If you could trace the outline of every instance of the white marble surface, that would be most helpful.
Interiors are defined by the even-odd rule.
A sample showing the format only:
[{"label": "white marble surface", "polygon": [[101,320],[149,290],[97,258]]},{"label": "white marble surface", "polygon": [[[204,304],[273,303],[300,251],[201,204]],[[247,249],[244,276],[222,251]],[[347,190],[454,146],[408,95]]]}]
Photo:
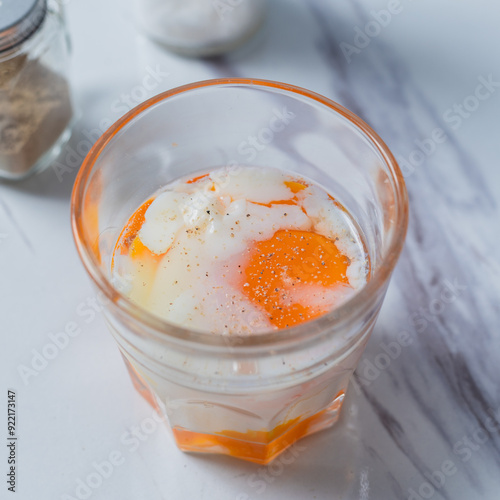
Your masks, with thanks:
[{"label": "white marble surface", "polygon": [[[337,2],[322,0],[271,0],[267,24],[259,37],[238,54],[212,61],[186,60],[163,52],[138,34],[130,5],[116,0],[65,0],[73,45],[73,78],[75,98],[83,114],[69,145],[74,150],[85,146],[86,132],[106,126],[126,111],[129,94],[134,104],[146,97],[140,88],[144,77],[152,70],[161,72],[148,96],[187,82],[223,76],[257,77],[294,83],[326,95],[352,109],[375,128],[401,160],[421,163],[405,170],[412,208],[407,242],[380,317],[357,373],[338,426],[300,442],[293,463],[266,468],[226,458],[188,456],[177,450],[164,428],[158,425],[142,441],[132,444],[127,433],[151,416],[151,409],[132,389],[123,364],[99,313],[88,312],[94,295],[74,248],[69,223],[69,196],[77,169],[64,174],[60,183],[53,168],[25,182],[0,186],[1,327],[2,435],[6,436],[6,387],[18,391],[18,457],[17,498],[44,500],[76,498],[136,500],[169,500],[340,499],[379,500],[431,498],[461,500],[500,498],[500,358],[499,309],[500,87],[498,5],[494,0],[479,2],[384,0]],[[18,366],[31,364],[34,353],[50,342],[50,335],[71,327],[74,321],[82,332],[24,384]],[[377,11],[391,7],[397,14],[348,61],[341,50],[354,42],[355,27],[364,28]],[[121,463],[89,494],[76,488],[110,455]],[[380,369],[385,348],[403,331],[410,332],[411,345],[394,349],[389,365]],[[477,102],[471,98],[482,78],[494,81]],[[431,153],[418,155],[416,141],[425,141]],[[7,471],[6,450],[0,454],[1,471]],[[470,108],[461,117],[455,105],[465,103]],[[68,147],[58,161],[71,165]],[[10,496],[2,479],[0,498]],[[442,142],[429,143],[434,133]],[[456,283],[453,292],[446,283]]]}]

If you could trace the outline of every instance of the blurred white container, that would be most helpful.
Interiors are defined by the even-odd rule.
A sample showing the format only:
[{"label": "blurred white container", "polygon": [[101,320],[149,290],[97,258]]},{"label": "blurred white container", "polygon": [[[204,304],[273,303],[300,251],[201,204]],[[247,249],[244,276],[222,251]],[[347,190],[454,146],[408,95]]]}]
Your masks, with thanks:
[{"label": "blurred white container", "polygon": [[257,32],[264,18],[266,0],[137,0],[140,23],[152,39],[162,44],[170,50],[186,56],[214,56],[236,48],[245,42]]}]

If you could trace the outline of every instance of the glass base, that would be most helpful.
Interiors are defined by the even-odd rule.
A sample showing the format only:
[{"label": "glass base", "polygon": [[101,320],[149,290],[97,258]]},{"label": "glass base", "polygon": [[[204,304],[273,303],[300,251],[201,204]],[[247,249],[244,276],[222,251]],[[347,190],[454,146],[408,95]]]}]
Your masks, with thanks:
[{"label": "glass base", "polygon": [[303,420],[299,418],[280,424],[272,430],[249,431],[242,433],[227,430],[214,434],[204,434],[177,427],[172,429],[178,447],[183,451],[187,452],[223,454],[259,464],[265,465],[269,463],[300,439],[314,433],[330,427],[337,422],[344,397],[344,391],[333,400],[329,407]]},{"label": "glass base", "polygon": [[[328,407],[305,419],[297,418],[281,423],[271,430],[250,430],[245,433],[229,430],[225,430],[211,434],[201,433],[178,426],[173,426],[172,431],[178,448],[185,452],[212,454],[222,454],[264,465],[268,464],[289,447],[302,438],[332,426],[338,419],[345,395],[345,391],[340,391]],[[127,359],[123,356],[128,371],[135,388],[144,399],[161,415],[163,414],[154,394],[144,379],[134,368]]]}]

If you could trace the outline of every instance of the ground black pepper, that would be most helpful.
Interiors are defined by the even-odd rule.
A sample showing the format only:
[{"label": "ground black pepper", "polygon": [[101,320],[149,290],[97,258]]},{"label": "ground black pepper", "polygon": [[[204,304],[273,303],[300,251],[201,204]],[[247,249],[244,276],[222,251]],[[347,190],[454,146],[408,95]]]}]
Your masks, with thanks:
[{"label": "ground black pepper", "polygon": [[68,83],[65,78],[55,73],[37,60],[30,60],[24,53],[0,63],[0,170],[12,176],[18,177],[29,171],[54,144],[69,124],[73,114]]}]

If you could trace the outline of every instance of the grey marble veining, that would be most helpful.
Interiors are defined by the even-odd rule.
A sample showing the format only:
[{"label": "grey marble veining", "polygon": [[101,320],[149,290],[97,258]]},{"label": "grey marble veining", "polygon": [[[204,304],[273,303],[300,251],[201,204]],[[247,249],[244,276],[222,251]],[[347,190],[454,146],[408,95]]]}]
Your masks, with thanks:
[{"label": "grey marble veining", "polygon": [[[379,40],[370,47],[370,56],[347,60],[340,48],[341,41],[347,40],[351,25],[337,16],[337,7],[313,0],[306,7],[315,24],[315,44],[324,64],[331,69],[328,95],[350,108],[375,128],[399,158],[405,159],[417,148],[414,141],[430,138],[434,128],[440,128],[446,137],[419,166],[401,161],[410,197],[411,214],[406,246],[393,280],[391,303],[399,310],[397,316],[382,315],[355,378],[360,389],[351,404],[365,407],[372,415],[362,422],[368,424],[360,438],[363,446],[375,462],[385,461],[387,484],[377,493],[385,498],[406,498],[414,492],[445,498],[469,498],[474,495],[488,497],[488,489],[499,482],[483,463],[498,464],[499,454],[498,410],[500,406],[498,358],[499,340],[494,327],[499,321],[498,300],[500,296],[498,265],[498,187],[493,191],[472,153],[466,149],[441,113],[412,80],[405,61],[390,45]],[[402,329],[409,332],[413,342],[384,370],[370,369],[379,355],[386,352],[381,346],[391,344]],[[421,485],[448,460],[453,473],[439,489],[439,480],[429,488]],[[371,19],[368,9],[353,1],[354,22],[363,27]],[[241,67],[219,63],[216,68],[231,76],[246,76]],[[379,439],[372,436],[370,422],[374,417],[388,440],[377,446]],[[391,472],[391,462],[408,462],[404,479]],[[366,474],[365,483],[369,484],[370,473]]]},{"label": "grey marble veining", "polygon": [[[410,483],[398,482],[406,494],[409,483],[417,491],[420,484],[447,459],[456,463],[458,471],[438,493],[444,498],[466,498],[488,494],[482,487],[486,470],[484,460],[494,461],[498,467],[499,451],[499,432],[486,427],[485,421],[493,417],[497,423],[500,400],[498,388],[499,372],[498,365],[499,339],[497,334],[499,289],[498,282],[498,207],[496,198],[481,170],[476,166],[473,154],[462,147],[454,132],[409,76],[406,65],[387,44],[378,44],[371,52],[371,57],[348,64],[338,49],[333,16],[327,18],[316,3],[315,12],[324,38],[320,49],[336,66],[340,81],[336,78],[334,84],[341,96],[349,95],[349,104],[377,130],[396,154],[404,157],[415,148],[415,139],[427,138],[435,127],[441,128],[449,139],[436,147],[436,154],[429,155],[423,164],[405,174],[410,198],[411,214],[406,247],[393,280],[395,291],[404,299],[398,302],[408,320],[407,324],[385,319],[379,323],[373,339],[390,340],[400,328],[408,329],[415,341],[403,364],[396,360],[387,370],[392,380],[392,391],[378,392],[378,386],[367,387],[363,394],[390,438],[414,468],[415,476]],[[447,304],[440,298],[447,281],[458,285],[456,299]],[[485,431],[472,439],[470,460],[459,443],[460,439],[477,429]],[[357,7],[359,25],[364,25],[369,19],[367,12]],[[366,351],[367,359],[378,354],[375,340]],[[416,434],[411,431],[418,426],[422,432]],[[392,494],[396,498],[401,496],[395,489]],[[408,414],[410,404],[414,411]]]}]

